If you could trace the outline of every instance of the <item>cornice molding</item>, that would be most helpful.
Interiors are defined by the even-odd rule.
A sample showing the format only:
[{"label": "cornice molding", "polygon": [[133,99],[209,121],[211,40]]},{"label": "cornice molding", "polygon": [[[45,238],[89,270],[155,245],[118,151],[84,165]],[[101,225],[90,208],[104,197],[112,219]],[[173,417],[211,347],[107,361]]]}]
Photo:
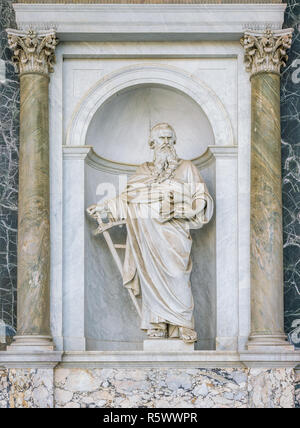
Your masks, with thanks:
[{"label": "cornice molding", "polygon": [[[63,145],[63,160],[79,160],[86,161],[86,164],[95,169],[104,172],[116,175],[124,174],[130,176],[135,172],[139,165],[137,164],[130,164],[112,161],[112,160],[104,158],[97,153],[92,146],[77,146]],[[212,162],[219,158],[237,157],[238,151],[238,146],[208,146],[205,152],[199,157],[192,159],[192,161],[199,170],[207,167]]]},{"label": "cornice molding", "polygon": [[205,3],[195,4],[104,4],[97,3],[81,4],[56,4],[52,3],[34,4],[16,3],[14,6],[18,28],[31,29],[49,28],[50,24],[54,26],[61,41],[119,41],[198,40],[239,40],[245,31],[255,23],[255,28],[263,29],[267,26],[273,29],[281,29],[283,22],[286,5],[279,3],[209,4]]}]

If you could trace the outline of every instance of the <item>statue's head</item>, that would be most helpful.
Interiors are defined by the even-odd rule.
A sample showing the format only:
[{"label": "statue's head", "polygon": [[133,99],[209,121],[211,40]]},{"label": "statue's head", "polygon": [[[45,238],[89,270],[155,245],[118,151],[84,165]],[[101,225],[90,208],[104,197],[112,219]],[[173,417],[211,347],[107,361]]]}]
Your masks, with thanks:
[{"label": "statue's head", "polygon": [[162,181],[167,178],[171,176],[177,167],[178,163],[178,158],[174,146],[176,142],[176,135],[174,130],[171,126],[166,123],[160,123],[153,127],[150,133],[149,142],[150,148],[154,150],[154,157],[153,161],[155,167],[154,174],[156,174],[159,181]]},{"label": "statue's head", "polygon": [[149,142],[150,148],[155,150],[167,146],[165,145],[169,145],[173,146],[176,142],[176,135],[174,130],[169,124],[165,123],[161,123],[156,125],[151,129],[149,140]]}]

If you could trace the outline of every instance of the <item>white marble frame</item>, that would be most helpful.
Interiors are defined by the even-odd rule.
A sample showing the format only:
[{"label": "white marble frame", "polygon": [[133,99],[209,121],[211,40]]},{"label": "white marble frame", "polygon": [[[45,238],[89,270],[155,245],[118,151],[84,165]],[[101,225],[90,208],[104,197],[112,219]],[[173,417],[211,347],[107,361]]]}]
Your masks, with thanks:
[{"label": "white marble frame", "polygon": [[[209,57],[222,58],[236,58],[238,66],[237,68],[238,102],[239,107],[236,119],[238,125],[237,134],[235,138],[239,143],[237,163],[238,185],[237,196],[238,212],[237,219],[238,225],[237,232],[238,258],[236,265],[238,286],[235,292],[235,298],[238,302],[237,306],[238,316],[233,310],[234,317],[239,319],[235,327],[238,331],[237,341],[239,349],[243,349],[249,333],[250,323],[250,287],[249,264],[249,206],[250,184],[249,180],[250,172],[250,89],[249,78],[244,69],[242,49],[238,43],[233,42],[227,43],[225,47],[222,42],[207,42],[201,45],[178,42],[161,45],[148,43],[144,45],[109,43],[104,43],[97,46],[97,58],[140,58],[150,57],[154,58],[205,58]],[[50,131],[51,207],[51,244],[52,252],[51,273],[51,321],[52,331],[57,349],[63,349],[63,305],[62,300],[64,283],[63,264],[64,266],[62,234],[64,229],[62,214],[63,210],[62,193],[63,173],[61,148],[66,142],[63,132],[63,105],[62,100],[63,62],[64,58],[95,58],[94,46],[67,43],[57,46],[57,62],[55,72],[51,77],[50,94],[52,101],[50,108]],[[218,331],[218,348],[236,347],[236,338],[225,332],[226,328]],[[76,349],[79,341],[75,338],[74,342]],[[219,316],[219,327],[224,326]],[[79,350],[83,350],[82,344]]]}]

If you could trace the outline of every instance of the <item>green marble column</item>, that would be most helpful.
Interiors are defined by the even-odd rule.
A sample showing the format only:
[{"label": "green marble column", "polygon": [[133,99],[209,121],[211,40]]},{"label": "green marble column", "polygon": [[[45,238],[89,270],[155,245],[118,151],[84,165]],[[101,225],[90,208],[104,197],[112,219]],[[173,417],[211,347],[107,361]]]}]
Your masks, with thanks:
[{"label": "green marble column", "polygon": [[251,208],[250,213],[251,247],[250,251],[251,257],[251,331],[250,342],[260,339],[264,344],[266,340],[285,340],[283,329],[283,258],[281,180],[281,150],[280,127],[280,75],[273,73],[260,73],[252,76],[251,81],[251,181]]},{"label": "green marble column", "polygon": [[250,220],[250,258],[251,280],[251,332],[248,343],[248,350],[260,350],[264,348],[275,350],[283,350],[294,349],[287,342],[284,332],[283,281],[283,259],[282,214],[281,147],[280,114],[280,66],[284,65],[285,51],[290,45],[291,30],[284,30],[273,32],[268,29],[265,33],[255,32],[246,32],[242,42],[246,52],[245,57],[247,68],[251,73],[251,197]]},{"label": "green marble column", "polygon": [[17,336],[9,349],[53,350],[50,328],[50,235],[49,212],[49,125],[48,110],[49,98],[48,94],[49,76],[54,58],[54,50],[56,43],[55,34],[51,31],[37,34],[31,31],[25,34],[16,30],[8,30],[8,38],[15,55],[13,59],[17,66],[20,73],[20,156],[19,163],[18,244],[18,293]]}]

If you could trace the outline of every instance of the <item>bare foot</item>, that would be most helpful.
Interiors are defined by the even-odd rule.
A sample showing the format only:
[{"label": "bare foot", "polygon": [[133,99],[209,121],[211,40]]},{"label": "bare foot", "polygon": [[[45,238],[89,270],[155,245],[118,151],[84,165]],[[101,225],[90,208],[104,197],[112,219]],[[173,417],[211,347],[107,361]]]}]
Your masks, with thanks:
[{"label": "bare foot", "polygon": [[184,327],[180,327],[179,330],[180,337],[184,342],[185,343],[193,343],[197,341],[197,334],[195,330],[188,328]]},{"label": "bare foot", "polygon": [[147,335],[151,338],[165,338],[166,336],[166,330],[158,329],[148,329],[147,331]]}]

